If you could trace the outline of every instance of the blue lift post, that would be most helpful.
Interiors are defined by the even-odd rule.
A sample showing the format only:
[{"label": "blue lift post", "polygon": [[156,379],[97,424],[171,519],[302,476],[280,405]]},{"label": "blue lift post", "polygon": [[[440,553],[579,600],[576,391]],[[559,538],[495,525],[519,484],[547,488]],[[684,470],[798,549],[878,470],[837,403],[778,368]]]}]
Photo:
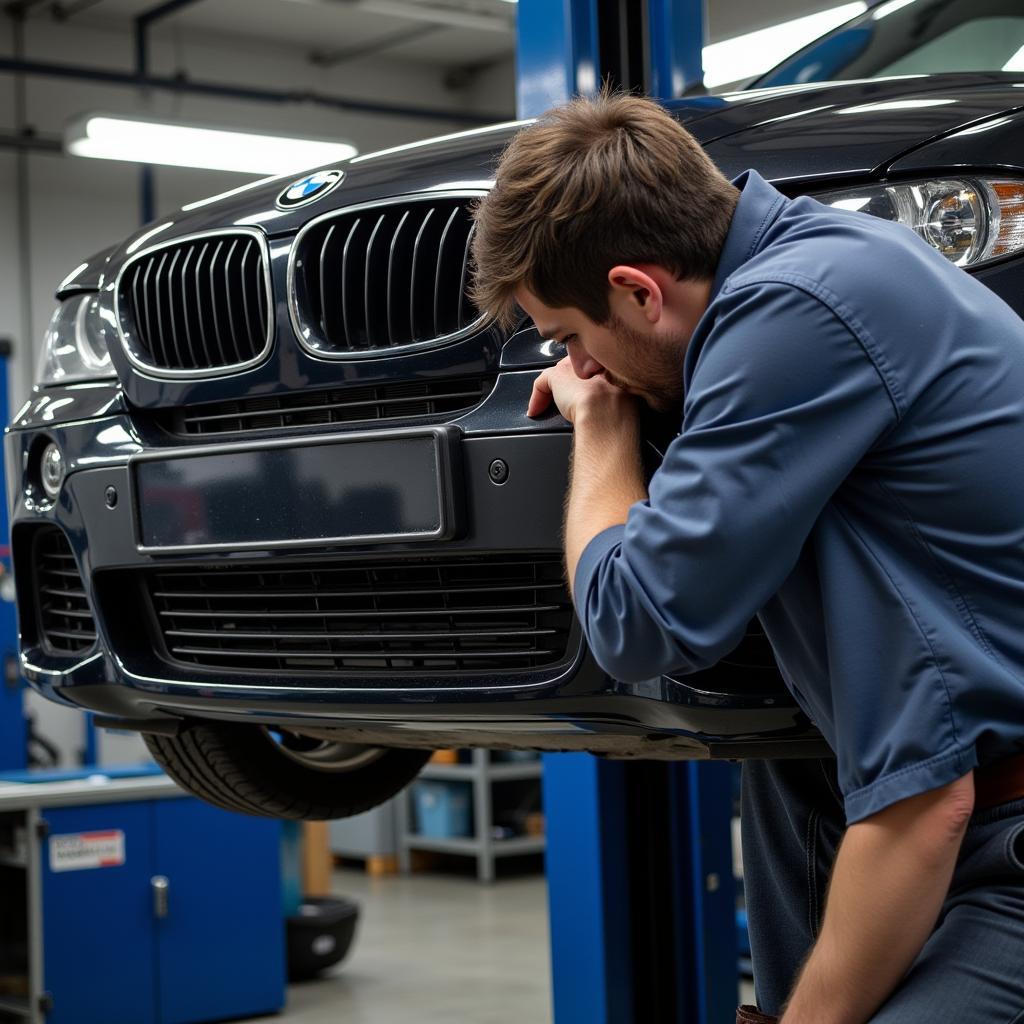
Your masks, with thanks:
[{"label": "blue lift post", "polygon": [[[0,509],[0,660],[0,754],[0,770],[7,771],[25,769],[27,762],[27,723],[23,708],[24,686],[20,674],[16,612],[11,561],[9,513],[5,496]],[[9,420],[8,393],[8,362],[11,352],[11,342],[0,337],[0,423],[6,425]]]},{"label": "blue lift post", "polygon": [[[724,1024],[734,1019],[737,995],[736,893],[732,870],[731,834],[733,766],[687,762],[617,762],[579,753],[544,756],[544,789],[555,1024]],[[578,93],[593,94],[603,81],[661,98],[674,98],[702,79],[703,0],[520,0],[518,7],[517,97],[519,118],[532,117]]]}]

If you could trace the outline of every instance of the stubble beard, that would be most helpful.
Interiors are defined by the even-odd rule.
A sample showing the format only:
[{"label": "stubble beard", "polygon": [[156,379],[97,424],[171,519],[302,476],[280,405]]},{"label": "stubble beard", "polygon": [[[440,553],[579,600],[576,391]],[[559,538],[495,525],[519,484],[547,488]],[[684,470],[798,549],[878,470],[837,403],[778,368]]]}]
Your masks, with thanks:
[{"label": "stubble beard", "polygon": [[639,333],[613,314],[606,325],[621,344],[625,364],[633,368],[630,377],[621,377],[605,369],[604,376],[610,383],[636,395],[658,413],[670,412],[681,407],[683,395],[683,362],[688,336],[671,337],[655,342],[649,337]]}]

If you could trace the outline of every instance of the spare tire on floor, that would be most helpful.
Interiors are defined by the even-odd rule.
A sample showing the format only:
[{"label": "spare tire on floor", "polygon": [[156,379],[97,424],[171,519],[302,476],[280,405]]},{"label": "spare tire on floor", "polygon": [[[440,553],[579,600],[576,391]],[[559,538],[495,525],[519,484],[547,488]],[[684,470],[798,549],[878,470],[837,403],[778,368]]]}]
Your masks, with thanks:
[{"label": "spare tire on floor", "polygon": [[179,786],[203,800],[231,811],[282,819],[319,820],[348,817],[367,811],[393,797],[414,779],[431,755],[429,750],[377,747],[308,738],[258,725],[193,720],[176,735],[144,734],[144,739],[154,759]]}]

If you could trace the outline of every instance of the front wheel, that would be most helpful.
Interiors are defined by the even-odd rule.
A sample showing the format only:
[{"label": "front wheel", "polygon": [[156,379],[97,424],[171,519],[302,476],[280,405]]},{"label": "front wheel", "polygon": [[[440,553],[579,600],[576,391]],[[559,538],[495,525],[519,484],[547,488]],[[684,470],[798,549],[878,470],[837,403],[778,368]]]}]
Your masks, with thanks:
[{"label": "front wheel", "polygon": [[370,810],[397,794],[417,776],[432,751],[378,747],[309,738],[262,726],[198,721],[189,724],[176,736],[145,734],[144,739],[154,759],[179,786],[197,797],[228,810],[280,819],[321,820],[348,817]]}]

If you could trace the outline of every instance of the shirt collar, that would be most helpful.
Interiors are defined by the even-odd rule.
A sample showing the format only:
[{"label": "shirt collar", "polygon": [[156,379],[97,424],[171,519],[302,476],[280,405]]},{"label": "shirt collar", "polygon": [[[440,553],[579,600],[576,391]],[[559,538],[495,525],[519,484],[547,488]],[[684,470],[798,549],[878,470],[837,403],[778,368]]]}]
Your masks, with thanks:
[{"label": "shirt collar", "polygon": [[683,361],[684,395],[688,393],[697,362],[705,340],[715,321],[714,302],[729,277],[762,248],[765,233],[778,217],[788,200],[754,170],[746,170],[731,182],[741,190],[713,280],[708,307],[693,331]]},{"label": "shirt collar", "polygon": [[730,225],[713,281],[710,297],[713,301],[729,276],[760,250],[764,234],[779,214],[787,199],[755,171],[751,168],[731,181],[741,192]]}]

